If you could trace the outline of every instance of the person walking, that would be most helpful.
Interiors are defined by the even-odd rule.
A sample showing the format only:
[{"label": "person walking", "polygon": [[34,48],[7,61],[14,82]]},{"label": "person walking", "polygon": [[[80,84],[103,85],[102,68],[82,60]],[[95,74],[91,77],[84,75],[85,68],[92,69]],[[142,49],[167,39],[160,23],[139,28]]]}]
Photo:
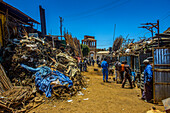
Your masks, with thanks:
[{"label": "person walking", "polygon": [[117,60],[114,65],[115,65],[115,79],[116,83],[118,83],[117,78],[119,77],[120,79],[120,73],[119,72],[121,68],[121,63]]},{"label": "person walking", "polygon": [[95,60],[93,58],[92,61],[93,66],[94,66]]},{"label": "person walking", "polygon": [[87,60],[88,59],[84,58],[83,67],[83,71],[87,72]]},{"label": "person walking", "polygon": [[130,87],[133,88],[132,86],[131,75],[131,70],[128,64],[127,65],[127,61],[124,61],[124,65],[125,63],[124,67],[125,69],[124,74],[124,78],[122,83],[122,87],[123,89],[126,82],[127,78],[130,84]]},{"label": "person walking", "polygon": [[103,60],[101,64],[103,76],[103,82],[106,82],[104,81],[108,82],[108,65],[107,60],[108,59],[104,58],[104,62]]},{"label": "person walking", "polygon": [[120,72],[121,84],[123,81],[124,77],[125,65],[123,60],[122,62]]},{"label": "person walking", "polygon": [[152,67],[149,63],[149,60],[144,60],[143,62],[146,67],[145,66],[144,75],[144,96],[143,96],[147,102],[151,102],[153,98],[153,74]]},{"label": "person walking", "polygon": [[80,72],[82,72],[82,70],[83,64],[81,59],[80,58],[79,65]]},{"label": "person walking", "polygon": [[89,58],[89,66],[91,66],[91,62],[92,62],[91,58]]},{"label": "person walking", "polygon": [[98,57],[96,61],[96,62],[98,66],[99,61]]},{"label": "person walking", "polygon": [[101,67],[101,63],[98,57],[97,62],[98,67]]}]

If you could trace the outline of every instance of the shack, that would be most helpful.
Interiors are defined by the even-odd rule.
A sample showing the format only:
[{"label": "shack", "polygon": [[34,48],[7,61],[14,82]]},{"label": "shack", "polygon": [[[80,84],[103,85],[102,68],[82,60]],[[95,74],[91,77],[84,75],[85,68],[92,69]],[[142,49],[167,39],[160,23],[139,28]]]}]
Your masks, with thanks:
[{"label": "shack", "polygon": [[[130,43],[121,47],[121,48],[117,50],[113,53],[113,57],[114,57],[120,60],[120,62],[126,60],[127,62],[130,66],[133,71],[137,73],[139,81],[140,81],[140,76],[144,70],[145,69],[145,65],[143,64],[143,60],[148,59],[153,67],[153,92],[154,102],[156,103],[162,101],[162,100],[167,98],[170,97],[169,85],[170,81],[168,78],[169,78],[170,73],[170,61],[169,63],[170,56],[170,28],[163,32],[165,33],[156,34],[154,37],[146,39],[143,39],[139,41],[134,43]],[[158,43],[158,39],[159,41],[159,46]]]},{"label": "shack", "polygon": [[20,36],[22,32],[22,30],[26,29],[28,33],[33,32],[31,33],[37,32],[35,33],[39,32],[40,34],[40,32],[33,28],[35,24],[40,24],[39,22],[33,19],[19,10],[3,1],[0,1],[0,48],[5,45],[7,45],[7,41],[4,41],[12,37],[18,36],[18,35]]}]

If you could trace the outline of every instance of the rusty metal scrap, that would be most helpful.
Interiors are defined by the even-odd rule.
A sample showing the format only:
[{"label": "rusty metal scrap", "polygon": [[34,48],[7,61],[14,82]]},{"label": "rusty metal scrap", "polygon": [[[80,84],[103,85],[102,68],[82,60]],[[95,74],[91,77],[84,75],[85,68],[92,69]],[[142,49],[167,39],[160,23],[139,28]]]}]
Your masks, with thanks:
[{"label": "rusty metal scrap", "polygon": [[[6,35],[4,39],[5,44],[3,48],[2,61],[2,67],[0,64],[0,112],[26,112],[32,109],[43,102],[43,98],[39,96],[40,97],[35,97],[35,95],[40,95],[41,92],[36,88],[34,81],[33,73],[21,67],[20,64],[24,64],[29,66],[35,68],[43,66],[47,66],[51,68],[51,70],[57,70],[70,78],[73,82],[73,87],[68,88],[68,84],[63,86],[57,80],[50,83],[53,85],[52,92],[53,96],[58,96],[56,97],[63,98],[70,97],[75,94],[82,88],[86,86],[85,78],[81,74],[77,64],[79,62],[74,58],[78,57],[82,57],[80,42],[76,38],[72,38],[72,36],[67,33],[65,36],[66,41],[66,45],[64,45],[60,41],[57,42],[62,44],[59,44],[55,48],[43,39],[38,37],[34,37],[34,35],[29,35],[26,31],[23,26],[16,27],[16,25],[11,24],[11,28],[14,29],[14,33],[12,33],[16,35],[11,35],[8,30],[10,26],[7,22],[5,28]],[[62,47],[59,46],[62,45]]]},{"label": "rusty metal scrap", "polygon": [[0,96],[0,106],[1,110],[0,111],[5,112],[24,112],[30,109],[35,106],[29,106],[30,104],[34,104],[34,102],[38,103],[36,102],[42,103],[43,101],[43,99],[42,99],[39,101],[31,101],[34,100],[37,98],[41,98],[39,97],[35,97],[33,93],[31,88],[29,87],[25,87],[17,86],[12,88],[7,91],[3,92]]},{"label": "rusty metal scrap", "polygon": [[3,92],[12,88],[12,85],[8,77],[7,77],[5,72],[1,64],[0,65],[0,91]]},{"label": "rusty metal scrap", "polygon": [[[84,76],[82,76],[78,67],[77,60],[75,59],[71,56],[69,55],[74,55],[79,50],[73,50],[75,49],[67,45],[67,47],[62,49],[62,50],[58,48],[52,48],[48,43],[41,39],[37,37],[28,37],[27,35],[20,38],[13,40],[11,40],[10,45],[5,48],[6,49],[3,54],[3,58],[4,60],[2,63],[7,73],[7,77],[5,82],[1,83],[1,80],[0,83],[0,88],[1,93],[0,97],[0,108],[4,108],[0,111],[21,112],[23,112],[31,109],[35,107],[31,104],[33,103],[37,103],[38,101],[36,98],[34,101],[35,93],[38,94],[40,90],[35,90],[35,88],[34,77],[32,77],[33,73],[28,71],[20,66],[20,64],[25,64],[34,68],[40,67],[43,66],[47,66],[51,68],[51,70],[57,70],[61,72],[70,78],[73,82],[73,87],[69,88],[68,89],[68,84],[64,85],[59,84],[58,80],[51,82],[51,85],[53,85],[52,90],[52,95],[57,97],[60,98],[67,98],[72,96],[75,94],[84,87],[86,86],[86,84]],[[76,48],[75,44],[70,44]],[[4,78],[0,76],[0,80]],[[11,79],[12,83],[11,85],[10,81]],[[10,79],[8,81],[8,76]],[[13,87],[12,84],[15,85]],[[69,50],[70,48],[70,51],[66,51]],[[39,98],[41,97],[36,97]]]}]

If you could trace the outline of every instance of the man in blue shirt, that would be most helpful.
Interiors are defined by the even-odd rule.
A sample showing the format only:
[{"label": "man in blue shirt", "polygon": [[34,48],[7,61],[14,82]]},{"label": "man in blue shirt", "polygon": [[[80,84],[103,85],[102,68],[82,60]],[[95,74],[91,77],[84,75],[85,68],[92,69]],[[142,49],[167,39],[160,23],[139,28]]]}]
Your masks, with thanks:
[{"label": "man in blue shirt", "polygon": [[144,60],[143,63],[144,63],[146,67],[144,71],[144,94],[143,92],[144,96],[143,94],[144,99],[148,102],[152,102],[151,101],[153,97],[153,91],[152,93],[153,89],[152,91],[153,85],[153,74],[152,67],[149,63],[149,60]]},{"label": "man in blue shirt", "polygon": [[107,59],[105,57],[103,62],[102,60],[101,66],[103,69],[102,68],[103,78],[103,82],[105,82],[105,78],[106,78],[106,82],[108,82],[108,66]]}]

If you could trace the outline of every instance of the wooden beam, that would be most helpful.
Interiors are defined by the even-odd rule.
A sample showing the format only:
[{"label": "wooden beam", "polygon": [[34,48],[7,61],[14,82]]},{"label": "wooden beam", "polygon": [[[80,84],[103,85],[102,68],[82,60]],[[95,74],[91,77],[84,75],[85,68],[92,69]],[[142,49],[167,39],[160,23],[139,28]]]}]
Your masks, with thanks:
[{"label": "wooden beam", "polygon": [[167,83],[162,82],[158,83],[155,83],[155,85],[170,85],[170,83]]},{"label": "wooden beam", "polygon": [[[156,102],[155,99],[156,101],[155,96],[155,73],[153,72],[153,102],[156,103]],[[152,52],[153,60],[153,71],[154,69],[155,65],[154,64],[154,59],[155,61],[154,56],[154,48],[152,48]]]},{"label": "wooden beam", "polygon": [[155,64],[155,66],[168,66],[169,68],[170,64]]},{"label": "wooden beam", "polygon": [[154,47],[154,49],[170,49],[170,47]]},{"label": "wooden beam", "polygon": [[170,69],[154,69],[154,71],[161,72],[170,72]]}]

